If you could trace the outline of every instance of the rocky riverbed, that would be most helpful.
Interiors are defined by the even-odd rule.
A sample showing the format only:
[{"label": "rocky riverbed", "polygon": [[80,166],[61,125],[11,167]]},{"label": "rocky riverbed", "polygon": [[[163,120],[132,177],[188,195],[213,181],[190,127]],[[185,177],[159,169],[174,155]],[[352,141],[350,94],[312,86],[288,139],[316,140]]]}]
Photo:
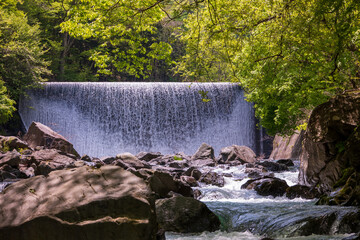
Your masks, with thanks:
[{"label": "rocky riverbed", "polygon": [[0,227],[0,239],[43,239],[100,239],[111,239],[115,236],[120,239],[165,239],[208,239],[260,239],[264,237],[283,239],[356,239],[356,235],[360,230],[360,216],[359,209],[355,207],[340,207],[318,206],[314,204],[321,193],[316,187],[298,185],[298,173],[300,162],[287,159],[275,161],[256,158],[255,153],[247,147],[234,145],[223,148],[219,156],[215,156],[213,148],[205,143],[191,156],[181,153],[166,155],[156,152],[142,152],[135,155],[127,152],[95,159],[86,155],[80,157],[70,143],[60,135],[40,123],[33,123],[22,140],[15,137],[1,137],[0,174],[1,187],[0,202],[0,213],[3,217]]}]

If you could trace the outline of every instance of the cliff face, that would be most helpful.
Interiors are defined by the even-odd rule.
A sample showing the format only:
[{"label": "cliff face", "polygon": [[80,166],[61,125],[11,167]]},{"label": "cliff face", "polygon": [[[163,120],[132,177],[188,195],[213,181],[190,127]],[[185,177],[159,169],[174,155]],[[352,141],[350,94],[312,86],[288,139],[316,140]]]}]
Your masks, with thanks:
[{"label": "cliff face", "polygon": [[299,160],[301,152],[302,145],[302,141],[304,136],[304,131],[300,131],[302,132],[297,132],[290,136],[284,136],[276,135],[273,142],[273,149],[269,158],[274,160],[285,159]]},{"label": "cliff face", "polygon": [[336,194],[330,194],[333,196],[321,201],[323,203],[350,205],[359,205],[359,200],[360,188],[356,186],[359,185],[360,165],[360,90],[348,92],[335,97],[315,108],[312,113],[308,123],[308,127],[305,133],[303,143],[302,153],[300,158],[301,162],[299,178],[301,184],[319,188],[324,193],[329,193],[337,189]]}]

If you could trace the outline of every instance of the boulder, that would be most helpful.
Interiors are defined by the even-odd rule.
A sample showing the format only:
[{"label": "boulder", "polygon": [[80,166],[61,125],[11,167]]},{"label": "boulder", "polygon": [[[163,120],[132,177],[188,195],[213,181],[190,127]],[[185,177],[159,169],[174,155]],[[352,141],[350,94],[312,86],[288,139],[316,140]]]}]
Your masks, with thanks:
[{"label": "boulder", "polygon": [[318,106],[312,111],[304,137],[300,168],[299,180],[301,185],[307,185],[313,187],[318,186],[322,193],[329,193],[334,191],[341,186],[335,187],[336,183],[345,175],[346,169],[353,168],[358,173],[360,173],[360,128],[358,127],[360,124],[360,90],[346,92],[337,96]]},{"label": "boulder", "polygon": [[28,144],[25,142],[14,136],[0,136],[0,151],[5,152],[14,150],[21,151],[29,148]]},{"label": "boulder", "polygon": [[137,169],[145,168],[149,168],[151,167],[147,164],[146,164],[137,158],[137,157],[130,153],[124,153],[116,155],[116,160],[115,164],[119,166],[123,165],[123,166],[131,167]]},{"label": "boulder", "polygon": [[287,165],[275,162],[269,161],[264,161],[262,162],[258,162],[257,164],[262,166],[266,168],[269,171],[275,172],[279,172],[288,171],[288,169]]},{"label": "boulder", "polygon": [[34,162],[37,166],[35,172],[36,175],[48,175],[50,172],[67,168],[74,168],[75,166],[75,159],[72,158],[60,151],[55,149],[43,149],[45,150],[36,151],[31,155],[31,159],[28,164],[30,164]]},{"label": "boulder", "polygon": [[6,188],[0,195],[0,239],[6,239],[19,240],[23,239],[32,240],[56,240],[101,239],[108,240],[117,239],[152,240],[156,239],[157,226],[154,205],[154,200],[151,196],[151,192],[146,183],[141,179],[119,167],[113,166],[105,166],[99,169],[94,169],[90,167],[82,167],[70,170],[52,171],[48,177],[39,176],[14,183]]},{"label": "boulder", "polygon": [[245,146],[231,145],[233,146],[226,147],[221,149],[220,156],[220,163],[230,163],[233,161],[238,161],[242,163],[242,164],[249,163],[254,163],[256,160],[256,154],[249,147]]},{"label": "boulder", "polygon": [[202,144],[196,152],[192,157],[192,160],[205,159],[210,159],[215,160],[214,151],[214,149],[209,145],[205,143],[202,143]]},{"label": "boulder", "polygon": [[294,162],[290,159],[280,159],[276,161],[276,163],[283,164],[289,167],[290,167],[294,166]]},{"label": "boulder", "polygon": [[209,185],[214,185],[219,187],[223,187],[225,182],[224,177],[220,175],[215,172],[211,172],[211,171],[204,174],[203,173],[199,181]]},{"label": "boulder", "polygon": [[20,156],[21,156],[19,152],[17,152],[14,148],[14,150],[10,152],[10,151],[3,154],[0,154],[0,167],[6,164],[11,166],[12,167],[18,167],[19,164],[21,160]]},{"label": "boulder", "polygon": [[103,162],[105,164],[109,164],[113,163],[116,159],[114,157],[110,156],[104,156],[103,158],[102,156],[99,160]]},{"label": "boulder", "polygon": [[24,136],[23,139],[28,143],[31,148],[34,148],[38,146],[42,146],[47,149],[57,149],[63,152],[73,154],[78,157],[80,157],[76,150],[74,148],[72,144],[61,135],[57,133],[50,128],[38,122],[33,122],[30,126],[27,132]]},{"label": "boulder", "polygon": [[147,162],[151,160],[162,156],[163,155],[159,152],[141,152],[139,153],[135,156],[139,159]]},{"label": "boulder", "polygon": [[192,198],[179,196],[177,196],[167,199],[161,199],[156,201],[156,209],[157,219],[160,227],[166,231],[178,232],[183,233],[191,233],[207,231],[214,231],[218,230],[220,226],[220,222],[217,216],[209,210],[205,204],[197,200]]},{"label": "boulder", "polygon": [[301,152],[302,148],[302,143],[304,136],[304,131],[296,131],[293,135],[289,136],[282,136],[278,134],[275,137],[273,141],[273,149],[269,158],[270,159],[276,160],[283,159],[300,159]]},{"label": "boulder", "polygon": [[261,178],[249,180],[240,188],[244,189],[248,189],[249,190],[254,189],[259,195],[264,196],[271,196],[275,197],[282,196],[285,194],[287,188],[289,187],[285,181],[281,179],[273,177],[264,177],[262,178]]},{"label": "boulder", "polygon": [[187,169],[184,173],[184,175],[193,177],[197,180],[199,180],[201,178],[202,174],[198,169],[194,167],[191,167]]},{"label": "boulder", "polygon": [[295,185],[286,189],[286,197],[290,199],[299,198],[310,199],[319,198],[320,196],[320,194],[318,190],[314,188],[311,188],[307,186],[301,185]]}]

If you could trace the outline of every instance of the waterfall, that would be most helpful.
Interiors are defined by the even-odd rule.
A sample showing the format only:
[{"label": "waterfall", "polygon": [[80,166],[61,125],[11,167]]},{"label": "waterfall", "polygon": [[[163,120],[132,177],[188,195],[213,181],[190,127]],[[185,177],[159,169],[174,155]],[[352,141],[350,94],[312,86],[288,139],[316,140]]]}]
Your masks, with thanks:
[{"label": "waterfall", "polygon": [[[34,121],[40,122],[50,127],[61,134],[71,142],[79,153],[98,157],[108,155],[113,156],[122,152],[130,152],[135,154],[141,151],[158,151],[164,154],[182,152],[192,155],[203,142],[210,144],[218,154],[221,148],[235,144],[248,146],[256,150],[256,123],[252,104],[245,101],[243,92],[238,85],[229,83],[136,83],[122,82],[120,83],[46,83],[42,88],[29,91],[26,97],[22,97],[19,104],[19,112],[26,129]],[[202,101],[202,96],[199,92],[206,93],[206,98],[211,100],[207,102]]]}]

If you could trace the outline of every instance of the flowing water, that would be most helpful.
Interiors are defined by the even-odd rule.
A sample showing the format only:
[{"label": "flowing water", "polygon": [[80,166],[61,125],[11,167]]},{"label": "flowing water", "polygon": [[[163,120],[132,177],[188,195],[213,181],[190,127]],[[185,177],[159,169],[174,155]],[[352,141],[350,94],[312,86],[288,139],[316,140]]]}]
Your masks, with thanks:
[{"label": "flowing water", "polygon": [[[244,166],[236,166],[238,167],[220,168],[203,168],[202,172],[213,171],[221,173],[231,174],[233,177],[225,177],[225,183],[224,187],[220,187],[209,185],[203,185],[197,188],[202,192],[201,199],[220,219],[222,224],[221,230],[213,233],[206,232],[199,234],[183,234],[167,233],[167,239],[186,240],[203,240],[207,239],[228,240],[236,239],[241,240],[261,239],[263,237],[271,237],[276,239],[311,240],[323,240],[327,239],[340,240],[351,235],[342,233],[346,232],[346,227],[340,227],[340,223],[347,220],[341,219],[345,214],[352,213],[356,213],[359,209],[352,207],[324,206],[319,206],[315,205],[315,200],[307,200],[299,198],[291,200],[285,197],[264,197],[259,195],[253,190],[240,189],[241,187],[248,179],[246,175]],[[298,173],[297,166],[289,171],[281,173],[276,173],[275,176],[286,180],[289,186],[297,184]],[[310,220],[323,216],[332,216],[336,219],[333,224],[329,225],[325,235],[320,226]],[[309,224],[315,225],[309,228]]]},{"label": "flowing water", "polygon": [[235,144],[248,146],[253,149],[259,148],[256,143],[256,122],[252,105],[244,100],[243,92],[238,85],[229,83],[126,83],[46,83],[42,89],[38,89],[28,92],[28,97],[23,97],[20,102],[19,111],[25,127],[29,127],[32,121],[40,122],[50,127],[61,134],[71,142],[79,153],[97,157],[113,155],[123,152],[130,152],[135,154],[141,151],[159,151],[164,154],[173,153],[183,151],[187,154],[193,154],[204,141],[213,146],[217,152],[223,147]]}]

